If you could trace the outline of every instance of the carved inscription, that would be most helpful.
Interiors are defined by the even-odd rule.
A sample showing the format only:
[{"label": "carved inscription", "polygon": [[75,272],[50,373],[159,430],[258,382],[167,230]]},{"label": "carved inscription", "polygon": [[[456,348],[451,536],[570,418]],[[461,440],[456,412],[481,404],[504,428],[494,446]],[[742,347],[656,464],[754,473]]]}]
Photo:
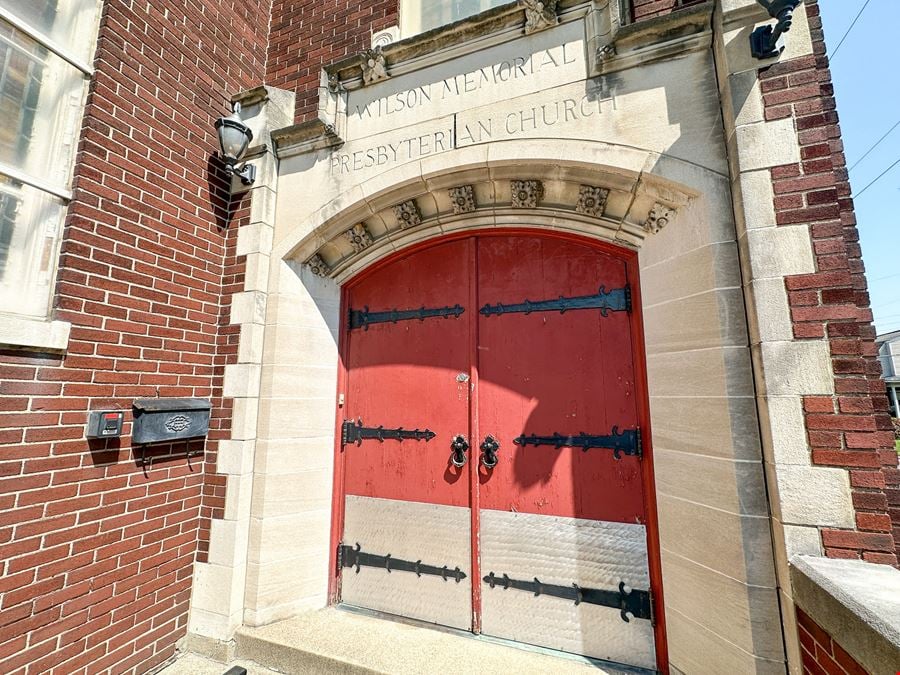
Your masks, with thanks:
[{"label": "carved inscription", "polygon": [[582,48],[579,43],[567,43],[534,53],[514,56],[497,63],[431,83],[427,83],[368,102],[356,104],[350,108],[360,120],[381,118],[429,104],[433,102],[444,105],[450,100],[466,96],[486,88],[531,78],[535,75],[576,63],[578,50]]},{"label": "carved inscription", "polygon": [[452,128],[376,145],[352,152],[337,152],[331,155],[331,172],[341,175],[347,173],[415,160],[433,154],[447,151],[454,148]]}]

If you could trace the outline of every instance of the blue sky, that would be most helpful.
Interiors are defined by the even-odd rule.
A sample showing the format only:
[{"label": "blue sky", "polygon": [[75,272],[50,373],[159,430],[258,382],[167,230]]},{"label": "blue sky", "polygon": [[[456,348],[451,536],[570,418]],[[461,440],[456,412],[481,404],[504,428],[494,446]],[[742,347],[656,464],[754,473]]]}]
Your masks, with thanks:
[{"label": "blue sky", "polygon": [[[900,54],[897,31],[900,26],[900,0],[848,0],[819,0],[822,15],[848,166],[852,166],[887,132],[900,120]],[[900,329],[900,208],[900,162],[868,189],[868,184],[900,158],[900,124],[870,154],[851,170],[850,177],[876,326],[879,333]],[[838,44],[861,9],[862,13],[838,50]]]}]

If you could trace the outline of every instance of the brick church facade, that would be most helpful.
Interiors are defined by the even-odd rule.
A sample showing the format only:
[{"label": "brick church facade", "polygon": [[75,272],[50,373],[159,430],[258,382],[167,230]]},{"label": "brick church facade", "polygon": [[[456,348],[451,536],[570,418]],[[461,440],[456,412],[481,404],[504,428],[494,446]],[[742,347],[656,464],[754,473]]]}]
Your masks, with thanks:
[{"label": "brick church facade", "polygon": [[[753,0],[559,0],[538,11],[531,4],[262,0],[126,2],[0,2],[6,63],[0,97],[16,127],[1,149],[0,466],[0,673],[148,673],[172,661],[178,649],[213,654],[243,626],[263,626],[351,598],[337,556],[360,500],[385,496],[351,491],[354,462],[339,439],[346,410],[375,410],[353,400],[356,334],[343,323],[348,309],[395,256],[497,227],[524,237],[558,231],[624,260],[629,273],[637,407],[643,442],[643,510],[654,627],[645,634],[649,660],[631,664],[667,672],[859,672],[871,667],[792,590],[793,555],[896,567],[900,548],[900,481],[817,1],[799,5],[783,53],[762,60],[750,57],[749,33],[771,20]],[[206,435],[146,444],[132,443],[133,403],[149,399],[209,400],[211,413]],[[258,172],[249,188],[225,173],[213,122],[229,114],[234,100],[254,134],[246,158]],[[86,438],[90,411],[124,411],[124,432],[115,438]],[[362,594],[350,603],[447,626],[454,623]],[[497,473],[523,448],[501,437]],[[544,634],[520,641],[572,652]],[[485,433],[472,426],[469,472]],[[440,82],[457,87],[446,103],[433,100]],[[504,62],[521,87],[503,89]],[[425,447],[451,451],[439,432]],[[606,210],[585,206],[585,193],[603,200]],[[591,658],[629,662],[600,648]],[[472,603],[492,598],[486,583]],[[584,519],[578,509],[552,517]],[[447,202],[448,190],[471,206]]]}]

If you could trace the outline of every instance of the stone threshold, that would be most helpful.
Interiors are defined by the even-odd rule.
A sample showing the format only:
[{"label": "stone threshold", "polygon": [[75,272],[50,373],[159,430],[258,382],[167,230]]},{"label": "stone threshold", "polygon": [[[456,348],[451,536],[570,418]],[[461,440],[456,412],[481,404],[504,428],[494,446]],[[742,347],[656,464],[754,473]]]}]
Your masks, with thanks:
[{"label": "stone threshold", "polygon": [[234,660],[226,665],[189,652],[161,671],[161,675],[217,675],[236,665],[246,668],[249,675],[325,673],[346,675],[369,674],[413,675],[478,675],[509,673],[520,675],[642,675],[652,671],[607,665],[583,658],[450,630],[428,627],[415,623],[378,617],[348,608],[328,608],[260,627],[240,627],[234,637]]}]

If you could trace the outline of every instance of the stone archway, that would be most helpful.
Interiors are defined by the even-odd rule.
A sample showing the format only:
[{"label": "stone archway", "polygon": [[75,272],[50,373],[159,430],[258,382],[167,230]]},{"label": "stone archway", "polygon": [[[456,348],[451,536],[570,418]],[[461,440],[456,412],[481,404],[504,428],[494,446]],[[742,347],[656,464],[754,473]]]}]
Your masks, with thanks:
[{"label": "stone archway", "polygon": [[596,142],[532,140],[471,147],[404,165],[355,185],[331,187],[339,196],[319,206],[292,206],[290,194],[309,196],[316,178],[290,160],[282,162],[265,328],[244,619],[250,625],[262,624],[327,604],[332,490],[340,287],[347,278],[388,254],[422,240],[465,229],[522,225],[575,232],[639,250],[652,429],[657,451],[657,494],[670,653],[674,662],[691,663],[692,644],[722,650],[739,671],[754,669],[758,658],[783,663],[779,610],[736,237],[726,177],[656,153]]}]

